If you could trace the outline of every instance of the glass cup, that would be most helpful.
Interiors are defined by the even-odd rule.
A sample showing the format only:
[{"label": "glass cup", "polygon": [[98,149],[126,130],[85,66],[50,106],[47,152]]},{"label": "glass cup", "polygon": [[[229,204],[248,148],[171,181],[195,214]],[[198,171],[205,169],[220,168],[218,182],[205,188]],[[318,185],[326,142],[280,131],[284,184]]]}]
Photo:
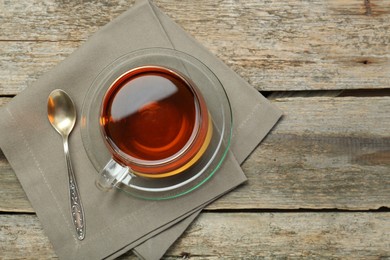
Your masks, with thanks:
[{"label": "glass cup", "polygon": [[119,185],[123,179],[137,176],[143,178],[165,178],[180,174],[196,163],[206,150],[211,140],[213,129],[210,116],[204,99],[199,90],[190,79],[171,68],[160,66],[140,66],[125,72],[113,82],[105,93],[100,111],[100,130],[106,145],[112,157],[101,172],[100,178],[97,183],[102,189],[109,189]]}]

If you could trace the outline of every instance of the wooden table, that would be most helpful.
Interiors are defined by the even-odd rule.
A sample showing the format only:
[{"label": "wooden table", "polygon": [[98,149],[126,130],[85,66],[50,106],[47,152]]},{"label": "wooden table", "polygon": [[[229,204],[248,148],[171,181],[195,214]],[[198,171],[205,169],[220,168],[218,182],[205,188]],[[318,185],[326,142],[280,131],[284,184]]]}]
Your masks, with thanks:
[{"label": "wooden table", "polygon": [[[248,183],[209,206],[165,255],[168,260],[183,257],[208,259],[227,258],[284,257],[390,258],[390,3],[385,0],[293,0],[289,1],[267,0],[221,0],[217,1],[195,0],[156,0],[156,4],[185,29],[285,112],[285,116],[242,166],[249,179]],[[133,0],[91,0],[87,1],[47,0],[0,0],[0,106],[4,104],[80,46],[90,35],[131,6]],[[56,256],[13,171],[0,151],[0,258],[55,258]],[[130,254],[122,259],[133,258]]]}]

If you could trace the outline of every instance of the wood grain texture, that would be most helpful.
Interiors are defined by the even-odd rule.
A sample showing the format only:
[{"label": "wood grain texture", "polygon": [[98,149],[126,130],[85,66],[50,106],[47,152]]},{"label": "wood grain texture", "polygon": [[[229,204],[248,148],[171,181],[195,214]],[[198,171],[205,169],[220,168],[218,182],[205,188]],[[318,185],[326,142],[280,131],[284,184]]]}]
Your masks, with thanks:
[{"label": "wood grain texture", "polygon": [[0,258],[5,259],[43,259],[57,258],[57,257],[47,237],[44,233],[38,219],[35,215],[0,215],[1,222],[0,231]]},{"label": "wood grain texture", "polygon": [[[300,1],[296,0],[284,2],[274,0],[264,1],[251,0],[247,1],[203,1],[155,0],[156,4],[175,21],[257,89],[266,91],[383,88],[388,88],[390,84],[390,18],[390,4],[385,0],[373,2],[368,5],[362,0]],[[36,0],[27,1],[0,1],[0,94],[17,94],[37,78],[71,53],[101,27],[129,8],[133,4],[132,0],[57,1],[53,0],[42,1]]]},{"label": "wood grain texture", "polygon": [[[294,209],[305,208],[316,209],[329,208],[363,210],[390,206],[390,138],[388,130],[390,129],[390,97],[369,97],[365,98],[353,97],[333,98],[327,97],[313,98],[283,98],[272,101],[285,112],[284,117],[263,142],[249,157],[242,167],[249,180],[246,184],[230,193],[208,207],[209,210],[222,209]],[[22,190],[4,157],[0,155],[0,186],[0,210],[9,211],[32,212],[31,206],[26,199]]]},{"label": "wood grain texture", "polygon": [[275,214],[263,213],[219,214],[205,213],[185,232],[184,236],[166,253],[173,256],[186,252],[189,256],[202,258],[203,256],[213,259],[229,258],[233,259],[244,258],[248,259],[252,258],[257,259],[262,257],[275,258],[330,258],[348,258],[352,259],[363,258],[369,258],[376,259],[390,257],[390,226],[388,220],[390,213],[377,214],[359,213],[342,214],[338,213],[303,213]]},{"label": "wood grain texture", "polygon": [[[390,213],[285,213],[281,214],[263,213],[202,213],[200,216],[166,254],[164,259],[174,259],[185,256],[195,259],[227,259],[268,257],[273,258],[298,258],[303,257],[314,258],[318,257],[327,258],[370,259],[384,259],[390,257],[390,226],[389,221]],[[0,220],[2,224],[0,228],[0,246],[2,258],[7,259],[30,258],[29,259],[55,258],[56,256],[35,215],[0,215]],[[118,259],[135,259],[130,253]]]},{"label": "wood grain texture", "polygon": [[274,101],[285,113],[284,117],[263,142],[252,154],[242,166],[249,179],[247,185],[235,190],[209,207],[211,208],[228,208],[232,207],[243,208],[327,208],[350,209],[376,209],[384,206],[389,207],[390,181],[390,138],[388,130],[390,126],[390,97],[379,97],[377,98],[294,98],[278,99]]},{"label": "wood grain texture", "polygon": [[35,81],[44,73],[48,71],[63,60],[79,46],[82,42],[58,42],[12,41],[0,41],[0,95],[13,95],[18,93],[22,90],[31,85]]}]

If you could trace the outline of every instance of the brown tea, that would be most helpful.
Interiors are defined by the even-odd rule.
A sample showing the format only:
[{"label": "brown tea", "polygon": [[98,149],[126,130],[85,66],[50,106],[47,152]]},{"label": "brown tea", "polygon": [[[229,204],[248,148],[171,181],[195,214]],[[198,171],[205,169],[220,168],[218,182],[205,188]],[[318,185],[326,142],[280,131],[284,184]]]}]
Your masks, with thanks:
[{"label": "brown tea", "polygon": [[[180,156],[181,153],[193,146],[192,141],[199,135],[198,130],[206,127],[199,123],[203,120],[199,117],[200,107],[197,94],[184,78],[170,70],[158,67],[147,66],[139,68],[124,74],[115,81],[106,94],[103,103],[100,121],[103,128],[106,140],[114,151],[120,155],[119,160],[128,157],[145,162],[157,162]],[[171,169],[164,167],[160,170],[141,168],[137,170],[143,172],[158,173]],[[194,157],[195,151],[188,157]],[[131,166],[137,168],[137,163]]]}]

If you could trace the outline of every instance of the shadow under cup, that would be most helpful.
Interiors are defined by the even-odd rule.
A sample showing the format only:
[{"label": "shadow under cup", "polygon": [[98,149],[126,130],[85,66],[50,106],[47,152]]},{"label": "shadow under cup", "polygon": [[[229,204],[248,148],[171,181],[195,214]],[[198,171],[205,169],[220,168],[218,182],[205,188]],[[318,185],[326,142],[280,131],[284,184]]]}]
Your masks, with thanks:
[{"label": "shadow under cup", "polygon": [[198,161],[209,145],[212,135],[213,129],[210,116],[204,98],[193,82],[184,76],[172,69],[159,66],[142,66],[127,71],[117,78],[108,89],[104,96],[100,114],[100,128],[106,144],[111,154],[112,158],[103,170],[115,177],[110,179],[108,184],[107,179],[98,181],[101,187],[110,188],[120,183],[121,179],[130,174],[146,178],[164,178],[182,173]]}]

